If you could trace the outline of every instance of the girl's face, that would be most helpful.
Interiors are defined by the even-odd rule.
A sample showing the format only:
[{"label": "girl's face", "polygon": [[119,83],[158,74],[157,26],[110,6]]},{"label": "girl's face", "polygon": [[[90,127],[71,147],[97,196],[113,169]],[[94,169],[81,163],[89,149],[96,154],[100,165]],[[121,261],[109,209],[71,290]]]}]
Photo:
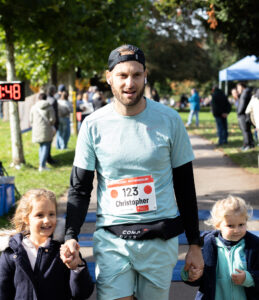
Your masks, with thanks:
[{"label": "girl's face", "polygon": [[223,238],[230,241],[238,241],[245,236],[247,228],[247,221],[246,216],[240,215],[232,215],[228,216],[225,216],[224,218],[217,227],[218,230],[220,230]]},{"label": "girl's face", "polygon": [[32,208],[31,212],[27,218],[26,222],[29,226],[30,232],[30,237],[31,241],[38,245],[44,243],[48,238],[53,233],[56,226],[56,208],[54,203],[48,199],[45,198],[37,200],[33,200]]}]

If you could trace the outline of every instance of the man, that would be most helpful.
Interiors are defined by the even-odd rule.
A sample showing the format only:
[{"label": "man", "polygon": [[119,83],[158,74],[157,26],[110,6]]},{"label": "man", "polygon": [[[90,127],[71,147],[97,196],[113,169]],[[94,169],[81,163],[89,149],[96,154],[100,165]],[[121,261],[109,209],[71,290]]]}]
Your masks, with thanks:
[{"label": "man", "polygon": [[242,132],[243,138],[243,146],[241,149],[242,151],[246,151],[252,148],[254,148],[254,142],[251,130],[251,123],[248,117],[245,112],[251,98],[251,89],[247,87],[244,83],[241,82],[237,84],[237,89],[239,96],[237,111],[239,125]]},{"label": "man", "polygon": [[[64,263],[73,261],[73,253],[79,246],[76,241],[80,228],[84,221],[89,202],[95,170],[97,171],[98,187],[97,197],[98,201],[96,231],[94,235],[94,253],[96,261],[97,299],[117,299],[130,300],[135,299],[164,300],[168,298],[173,268],[177,262],[178,250],[178,235],[185,229],[190,246],[186,258],[186,269],[193,268],[202,273],[203,261],[200,248],[201,242],[199,236],[197,206],[191,162],[194,158],[189,139],[184,126],[177,112],[161,104],[143,97],[147,74],[144,53],[133,45],[125,45],[111,51],[108,62],[109,69],[106,73],[107,82],[111,87],[114,97],[114,101],[85,118],[79,133],[68,199],[66,227],[66,244],[71,252],[62,257]],[[178,207],[181,215],[179,218]]]},{"label": "man", "polygon": [[227,117],[231,109],[231,106],[225,94],[216,85],[212,90],[212,99],[211,104],[213,116],[215,117],[217,128],[217,133],[219,138],[218,143],[219,146],[228,143],[228,130]]}]

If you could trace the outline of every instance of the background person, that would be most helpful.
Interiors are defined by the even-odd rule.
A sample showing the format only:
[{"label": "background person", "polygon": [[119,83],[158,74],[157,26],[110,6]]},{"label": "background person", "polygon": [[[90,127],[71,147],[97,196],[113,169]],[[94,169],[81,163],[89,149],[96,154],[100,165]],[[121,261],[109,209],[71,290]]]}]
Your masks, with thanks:
[{"label": "background person", "polygon": [[39,151],[39,172],[49,170],[46,166],[46,164],[50,151],[51,144],[53,137],[53,131],[52,127],[55,123],[55,112],[52,105],[47,101],[47,97],[45,93],[40,93],[38,97],[39,101],[31,108],[30,115],[30,121],[32,128],[32,143],[39,143],[40,146]]},{"label": "background person", "polygon": [[15,230],[2,231],[0,238],[5,240],[0,243],[3,252],[0,258],[0,300],[14,299],[27,300],[31,299],[46,300],[54,300],[61,299],[63,300],[78,299],[84,300],[92,294],[94,286],[89,273],[85,261],[80,258],[78,249],[75,253],[75,259],[77,267],[75,271],[70,270],[62,262],[60,258],[60,250],[64,229],[62,225],[57,226],[57,207],[56,198],[53,192],[43,189],[33,189],[25,193],[20,200],[18,205],[12,222],[14,226]]},{"label": "background person", "polygon": [[237,91],[239,95],[238,105],[237,109],[238,121],[243,137],[243,145],[241,149],[241,150],[246,151],[252,148],[254,148],[254,143],[252,134],[251,129],[251,123],[245,112],[251,98],[251,88],[245,87],[247,86],[243,83],[241,82],[237,84]]},{"label": "background person", "polygon": [[67,89],[65,85],[63,84],[59,84],[58,87],[57,93],[54,95],[57,100],[61,97],[61,93],[64,91],[67,91]]},{"label": "background person", "polygon": [[246,109],[245,113],[250,115],[250,118],[252,123],[255,128],[255,139],[259,145],[258,135],[259,133],[259,89],[257,89],[255,93],[252,97]]},{"label": "background person", "polygon": [[106,105],[106,100],[102,92],[97,90],[94,94],[92,98],[94,109],[95,110],[96,110]]},{"label": "background person", "polygon": [[82,102],[79,107],[82,113],[81,123],[81,125],[85,117],[87,117],[89,115],[93,112],[94,112],[94,107],[93,102],[90,102],[89,100],[89,96],[88,92],[84,92],[82,98]]},{"label": "background person", "polygon": [[218,145],[228,144],[228,128],[227,117],[231,110],[231,106],[225,94],[216,85],[212,90],[212,96],[211,107],[214,118],[215,117],[217,129],[217,133],[219,138],[218,143]]},{"label": "background person", "polygon": [[215,230],[209,232],[205,232],[204,239],[203,255],[205,264],[204,273],[199,280],[192,282],[192,277],[189,277],[189,272],[182,271],[181,275],[183,279],[188,284],[200,287],[195,299],[204,299],[208,300],[221,299],[241,299],[254,300],[259,299],[259,238],[253,234],[247,231],[247,221],[249,217],[250,206],[246,204],[244,200],[238,197],[230,196],[228,198],[217,201],[214,205],[211,212],[211,219],[206,222],[206,224],[213,226]]},{"label": "background person", "polygon": [[230,103],[234,105],[237,110],[238,104],[238,97],[239,99],[238,93],[236,88],[232,88],[231,91],[231,96],[232,96],[230,100]]},{"label": "background person", "polygon": [[109,69],[105,74],[114,96],[114,101],[97,110],[84,120],[79,133],[68,198],[66,228],[66,243],[71,253],[61,256],[64,262],[73,263],[73,253],[78,244],[76,240],[88,209],[95,169],[98,175],[98,191],[97,198],[98,204],[96,230],[94,234],[94,254],[96,262],[97,292],[97,299],[133,299],[166,300],[169,294],[173,268],[178,260],[178,235],[185,230],[190,245],[186,257],[186,268],[204,269],[200,246],[197,206],[192,166],[193,154],[187,132],[181,119],[177,112],[170,108],[143,96],[147,74],[144,53],[133,45],[124,45],[110,52],[108,63]]},{"label": "background person", "polygon": [[193,116],[195,115],[196,125],[197,128],[199,125],[199,120],[200,102],[200,98],[198,93],[196,89],[193,88],[191,91],[192,96],[188,98],[188,102],[190,103],[190,111],[187,123],[186,124],[187,127],[191,125]]},{"label": "background person", "polygon": [[188,99],[186,95],[184,94],[182,94],[180,98],[180,109],[184,109],[187,105],[188,103]]},{"label": "background person", "polygon": [[68,91],[64,91],[60,93],[62,94],[58,100],[59,121],[59,128],[57,132],[56,143],[56,148],[59,149],[67,149],[67,145],[70,137],[70,115],[73,111],[73,107],[71,102],[68,99]]}]

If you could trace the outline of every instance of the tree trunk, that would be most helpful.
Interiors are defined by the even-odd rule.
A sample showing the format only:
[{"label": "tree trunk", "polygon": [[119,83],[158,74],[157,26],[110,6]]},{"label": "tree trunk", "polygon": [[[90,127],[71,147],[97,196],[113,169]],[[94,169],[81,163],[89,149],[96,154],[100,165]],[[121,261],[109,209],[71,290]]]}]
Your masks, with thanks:
[{"label": "tree trunk", "polygon": [[[18,103],[10,100],[9,105],[9,109],[10,127],[11,133],[12,155],[12,162],[14,166],[19,166],[20,164],[25,163],[21,133],[19,116]],[[6,65],[7,81],[14,81],[16,76],[15,75],[15,66],[14,49],[13,36],[11,28],[5,28],[6,42],[6,59],[7,57]]]},{"label": "tree trunk", "polygon": [[53,64],[52,62],[50,73],[51,80],[51,84],[57,86],[58,81],[57,74],[58,73],[57,70],[57,64],[55,61]]}]

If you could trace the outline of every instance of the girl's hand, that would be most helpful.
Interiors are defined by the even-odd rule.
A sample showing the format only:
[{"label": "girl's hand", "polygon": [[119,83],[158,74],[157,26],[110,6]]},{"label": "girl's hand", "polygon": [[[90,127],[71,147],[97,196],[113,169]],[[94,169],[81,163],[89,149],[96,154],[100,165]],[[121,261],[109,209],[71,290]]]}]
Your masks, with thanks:
[{"label": "girl's hand", "polygon": [[64,263],[65,263],[68,268],[72,269],[76,269],[78,265],[79,263],[80,265],[81,260],[79,256],[79,251],[80,247],[76,240],[67,240],[65,244],[61,245],[60,252],[60,257],[63,262]]},{"label": "girl's hand", "polygon": [[237,275],[236,273],[231,275],[232,281],[237,285],[242,285],[246,278],[246,274],[245,271],[237,269],[235,269],[238,273]]}]

